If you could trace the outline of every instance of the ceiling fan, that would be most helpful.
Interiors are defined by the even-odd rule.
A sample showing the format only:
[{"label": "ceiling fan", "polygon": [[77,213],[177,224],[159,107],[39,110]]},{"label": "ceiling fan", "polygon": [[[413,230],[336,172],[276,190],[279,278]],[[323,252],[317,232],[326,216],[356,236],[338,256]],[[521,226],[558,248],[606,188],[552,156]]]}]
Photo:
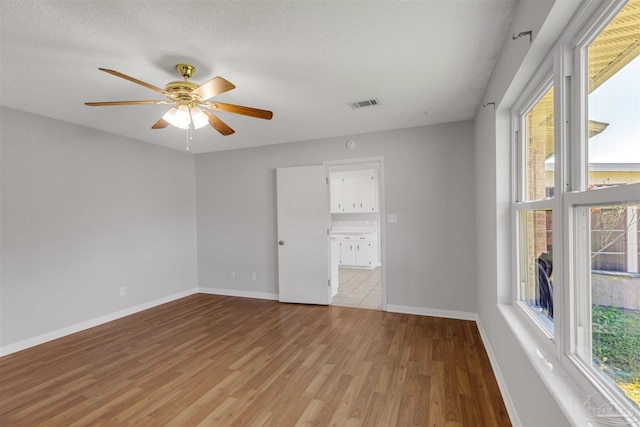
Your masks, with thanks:
[{"label": "ceiling fan", "polygon": [[235,131],[210,111],[220,111],[234,113],[262,119],[270,120],[274,114],[270,111],[208,100],[213,97],[236,88],[233,84],[221,77],[215,77],[201,86],[188,80],[195,73],[195,66],[182,63],[176,65],[177,72],[183,77],[185,81],[175,81],[169,83],[162,89],[116,71],[108,69],[98,68],[102,71],[130,81],[165,95],[168,99],[164,100],[113,101],[107,102],[88,102],[84,105],[93,106],[141,105],[152,104],[173,104],[172,108],[152,126],[152,129],[161,129],[171,125],[183,129],[190,129],[191,125],[196,129],[200,128],[208,124],[224,136],[231,134]]}]

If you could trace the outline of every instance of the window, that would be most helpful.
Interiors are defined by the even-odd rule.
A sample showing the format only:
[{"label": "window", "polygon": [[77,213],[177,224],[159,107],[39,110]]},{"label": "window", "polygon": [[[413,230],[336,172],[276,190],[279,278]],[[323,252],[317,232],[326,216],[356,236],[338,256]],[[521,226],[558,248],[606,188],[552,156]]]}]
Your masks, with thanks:
[{"label": "window", "polygon": [[576,57],[586,64],[585,70],[575,70],[585,74],[585,84],[574,88],[587,107],[586,128],[575,140],[585,141],[587,180],[574,185],[586,203],[566,204],[566,213],[575,217],[574,249],[577,259],[572,267],[575,271],[574,277],[583,279],[576,285],[576,291],[590,298],[576,298],[578,317],[575,328],[576,334],[586,334],[585,340],[579,339],[575,353],[595,377],[595,381],[610,390],[637,411],[640,404],[640,278],[636,253],[638,243],[637,234],[640,173],[640,20],[640,1],[632,0],[615,12],[602,29],[587,37],[576,49]]},{"label": "window", "polygon": [[521,245],[519,253],[521,254],[520,265],[520,286],[519,290],[520,300],[530,311],[530,313],[550,331],[553,331],[553,274],[552,221],[551,210],[520,210],[519,221],[520,239]]},{"label": "window", "polygon": [[640,407],[640,274],[638,270],[638,216],[640,212],[640,204],[621,204],[604,206],[596,205],[575,207],[577,230],[576,234],[578,259],[576,265],[578,275],[584,279],[577,287],[579,294],[586,297],[578,298],[581,307],[578,331],[584,335],[578,342],[577,353],[586,368],[596,375],[597,379],[611,388],[633,407]]},{"label": "window", "polygon": [[589,44],[586,51],[587,63],[588,121],[588,154],[589,186],[593,189],[640,182],[640,95],[640,61],[638,43],[640,36],[640,23],[637,18],[640,13],[640,3],[636,0],[628,3]]},{"label": "window", "polygon": [[638,246],[637,235],[637,225],[638,213],[637,206],[615,206],[611,207],[595,207],[590,210],[591,266],[592,270],[608,272],[638,272],[638,267],[636,254]]},{"label": "window", "polygon": [[517,217],[516,222],[519,237],[518,248],[518,301],[535,322],[551,335],[553,334],[553,314],[554,310],[553,285],[553,214],[555,187],[554,128],[554,90],[549,77],[542,85],[537,97],[534,96],[530,106],[525,106],[516,118],[516,127],[523,130],[519,133],[518,167],[520,174],[518,178],[519,185],[515,193]]},{"label": "window", "polygon": [[526,174],[524,200],[539,200],[552,197],[554,193],[554,108],[554,92],[552,86],[544,94],[527,113],[524,119],[525,155],[524,159]]},{"label": "window", "polygon": [[572,34],[565,34],[513,108],[514,149],[513,210],[515,248],[514,303],[555,350],[559,360],[585,387],[603,394],[619,413],[640,421],[640,73],[640,0],[610,2],[594,2],[584,7],[592,11],[579,17]]}]

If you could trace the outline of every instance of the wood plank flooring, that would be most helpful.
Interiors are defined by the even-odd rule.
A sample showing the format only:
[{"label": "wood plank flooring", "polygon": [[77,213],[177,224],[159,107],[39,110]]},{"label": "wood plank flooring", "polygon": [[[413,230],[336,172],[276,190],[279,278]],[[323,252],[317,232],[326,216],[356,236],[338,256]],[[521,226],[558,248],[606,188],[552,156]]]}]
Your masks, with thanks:
[{"label": "wood plank flooring", "polygon": [[341,307],[282,304],[273,301],[197,294],[70,336],[0,358],[0,425],[5,426],[424,426],[511,426],[485,350],[474,322]]}]

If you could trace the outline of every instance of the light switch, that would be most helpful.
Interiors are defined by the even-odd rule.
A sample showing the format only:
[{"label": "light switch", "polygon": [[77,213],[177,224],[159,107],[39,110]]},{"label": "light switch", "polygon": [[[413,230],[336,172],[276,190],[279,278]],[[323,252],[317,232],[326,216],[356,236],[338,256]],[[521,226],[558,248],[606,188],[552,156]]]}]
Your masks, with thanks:
[{"label": "light switch", "polygon": [[388,223],[397,223],[397,214],[388,214]]}]

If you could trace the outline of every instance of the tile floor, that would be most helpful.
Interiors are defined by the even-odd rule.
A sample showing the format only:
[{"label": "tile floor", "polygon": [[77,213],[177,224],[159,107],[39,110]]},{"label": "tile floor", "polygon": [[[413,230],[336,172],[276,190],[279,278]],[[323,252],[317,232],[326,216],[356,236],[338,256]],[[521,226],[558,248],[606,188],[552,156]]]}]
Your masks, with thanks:
[{"label": "tile floor", "polygon": [[361,269],[339,268],[339,281],[338,294],[332,298],[332,305],[351,307],[382,310],[381,268],[378,267],[372,270],[366,269]]}]

